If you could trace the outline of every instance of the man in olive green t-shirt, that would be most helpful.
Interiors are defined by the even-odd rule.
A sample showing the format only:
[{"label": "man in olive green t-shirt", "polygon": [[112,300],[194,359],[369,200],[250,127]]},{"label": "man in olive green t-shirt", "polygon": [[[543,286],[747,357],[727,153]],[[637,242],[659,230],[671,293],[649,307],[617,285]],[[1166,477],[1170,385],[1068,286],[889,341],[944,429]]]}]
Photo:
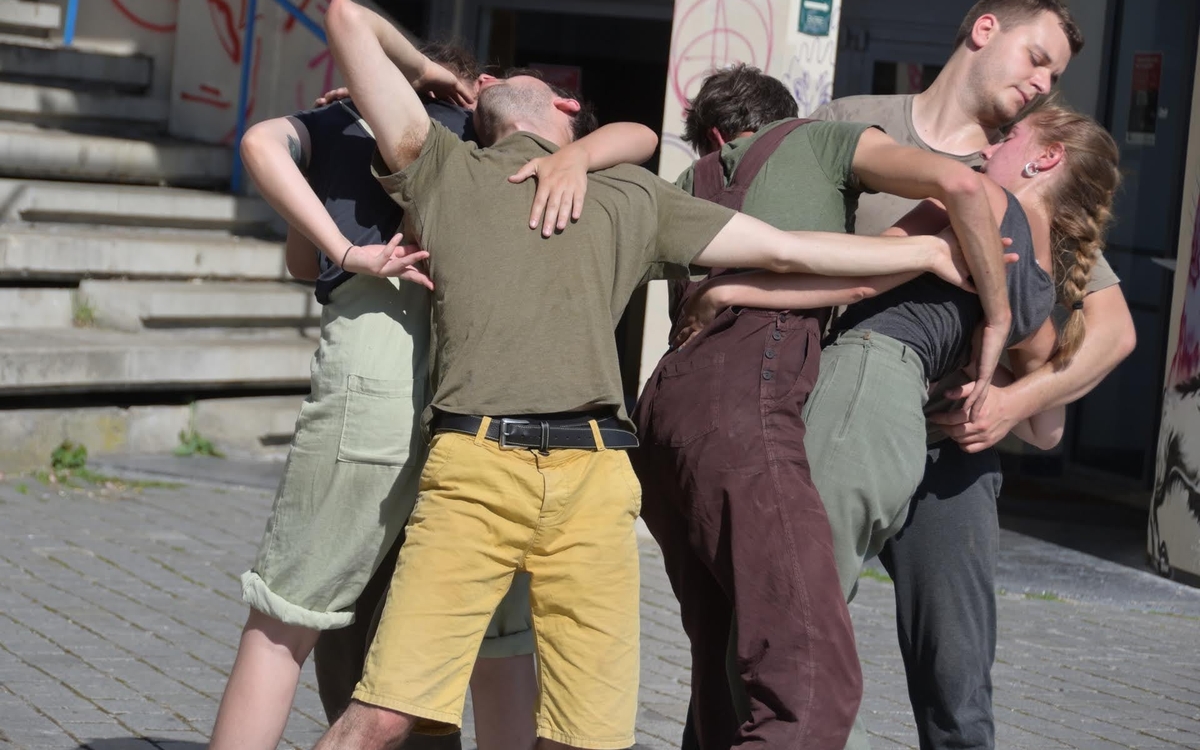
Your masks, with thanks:
[{"label": "man in olive green t-shirt", "polygon": [[[411,83],[439,73],[389,23],[349,0],[333,0],[326,17],[331,52],[361,112],[376,135],[379,181],[405,211],[406,231],[430,253],[435,348],[432,406],[424,418],[434,436],[387,604],[352,704],[319,743],[318,748],[394,747],[418,724],[458,725],[477,643],[516,569],[531,573],[531,603],[539,666],[538,736],[572,747],[625,748],[633,743],[638,667],[638,560],[634,526],[641,495],[624,449],[637,444],[623,410],[613,326],[637,284],[691,264],[758,267],[841,276],[928,270],[965,285],[965,273],[944,242],[935,238],[880,239],[818,234],[792,236],[742,215],[693,198],[640,168],[623,166],[590,174],[584,213],[570,233],[544,238],[527,227],[533,184],[511,185],[506,179],[532,158],[547,156],[588,129],[589,119],[578,101],[531,76],[482,80],[474,118],[484,149],[463,143],[429,118]],[[456,81],[432,86],[455,99]]]},{"label": "man in olive green t-shirt", "polygon": [[[991,447],[1017,423],[1041,411],[1075,401],[1091,390],[1133,350],[1135,336],[1129,311],[1112,268],[1101,256],[1095,265],[1083,307],[1088,334],[1069,366],[1057,372],[1050,363],[1010,384],[997,380],[987,397],[983,411],[973,419],[958,411],[932,415],[931,421],[952,437],[929,446],[924,480],[914,496],[906,529],[887,543],[880,557],[895,583],[899,639],[922,750],[989,750],[995,746],[991,674],[996,642],[995,580],[999,540],[996,503],[1001,483],[999,457]],[[968,12],[960,28],[953,55],[928,91],[912,96],[855,96],[831,102],[810,115],[816,119],[875,123],[899,141],[978,167],[981,153],[1033,98],[1047,93],[1084,41],[1064,4],[1049,0],[1039,6],[1016,0],[982,0]],[[876,235],[906,213],[914,204],[891,196],[864,196],[857,210],[856,231]],[[968,389],[956,389],[948,394],[959,397]]]},{"label": "man in olive green t-shirt", "polygon": [[[823,309],[879,293],[911,278],[873,281],[853,291],[822,288],[828,280],[753,273],[721,274],[682,293],[689,301],[675,328],[702,323],[753,288],[751,308],[724,311],[682,349],[665,356],[643,390],[635,418],[646,445],[634,452],[634,467],[647,491],[642,516],[660,544],[693,649],[691,727],[702,746],[841,748],[849,733],[861,699],[861,680],[839,567],[855,582],[870,537],[889,524],[899,510],[884,503],[823,503],[813,482],[821,466],[809,470],[802,410],[815,383]],[[900,145],[867,123],[796,121],[797,104],[783,84],[751,66],[735,65],[708,76],[686,110],[685,137],[703,156],[676,183],[695,194],[732,205],[781,229],[850,232],[860,194],[867,189],[942,200],[971,259],[1001,260],[999,237],[987,199],[972,189],[980,177],[958,162]],[[732,717],[723,663],[732,618],[740,717]],[[895,452],[873,450],[870,471],[882,477],[904,469],[888,462]],[[860,379],[874,382],[875,368],[898,366],[882,354],[870,360]],[[711,419],[698,395],[712,391],[719,416]]]}]

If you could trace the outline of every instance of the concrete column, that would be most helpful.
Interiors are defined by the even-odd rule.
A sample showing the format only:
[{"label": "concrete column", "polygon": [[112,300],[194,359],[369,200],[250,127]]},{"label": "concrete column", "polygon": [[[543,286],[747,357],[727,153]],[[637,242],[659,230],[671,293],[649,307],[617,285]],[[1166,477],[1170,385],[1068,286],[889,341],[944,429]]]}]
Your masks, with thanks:
[{"label": "concrete column", "polygon": [[1180,213],[1179,242],[1166,357],[1167,370],[1148,533],[1148,553],[1160,573],[1169,573],[1194,585],[1200,585],[1200,519],[1197,514],[1194,478],[1200,465],[1200,99],[1200,62],[1198,58],[1192,99],[1182,203]]},{"label": "concrete column", "polygon": [[[684,108],[709,72],[737,62],[752,64],[785,82],[799,103],[802,115],[810,112],[831,99],[841,0],[685,0],[675,4],[659,174],[672,181],[696,158],[694,153],[681,139]],[[653,282],[648,289],[643,337],[639,390],[666,348],[669,329],[666,282]]]}]

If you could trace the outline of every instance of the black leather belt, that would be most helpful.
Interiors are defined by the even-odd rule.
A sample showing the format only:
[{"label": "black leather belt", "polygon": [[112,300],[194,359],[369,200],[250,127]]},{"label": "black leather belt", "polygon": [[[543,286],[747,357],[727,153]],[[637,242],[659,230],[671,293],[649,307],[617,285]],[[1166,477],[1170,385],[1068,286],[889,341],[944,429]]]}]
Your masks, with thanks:
[{"label": "black leather belt", "polygon": [[[528,448],[542,451],[567,448],[594,450],[598,447],[588,419],[596,420],[605,449],[629,449],[639,446],[637,437],[613,416],[591,417],[584,415],[559,419],[539,419],[534,415],[517,417],[493,417],[484,435],[485,439],[499,443],[501,448]],[[474,436],[478,433],[484,417],[439,413],[433,423],[433,432],[456,432]]]}]

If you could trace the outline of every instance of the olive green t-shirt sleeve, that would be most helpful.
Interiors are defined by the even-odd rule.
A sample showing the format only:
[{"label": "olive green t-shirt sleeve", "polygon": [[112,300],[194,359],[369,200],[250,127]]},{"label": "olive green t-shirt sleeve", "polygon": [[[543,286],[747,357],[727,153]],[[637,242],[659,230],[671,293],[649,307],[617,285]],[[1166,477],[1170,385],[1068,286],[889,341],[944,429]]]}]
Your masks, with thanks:
[{"label": "olive green t-shirt sleeve", "polygon": [[673,184],[688,194],[694,194],[694,179],[695,161],[683,173],[682,172]]},{"label": "olive green t-shirt sleeve", "polygon": [[822,121],[809,124],[805,128],[815,156],[828,180],[840,190],[849,190],[862,191],[863,189],[853,170],[853,163],[858,144],[864,131],[875,126],[863,123]]},{"label": "olive green t-shirt sleeve", "polygon": [[652,262],[661,265],[663,276],[671,272],[670,267],[675,268],[674,275],[683,274],[694,259],[730,221],[736,212],[720,205],[694,197],[664,180],[655,178],[656,232],[649,249]]},{"label": "olive green t-shirt sleeve", "polygon": [[1094,293],[1110,287],[1119,284],[1120,280],[1102,252],[1097,257],[1096,263],[1094,264],[1087,288],[1087,293]]},{"label": "olive green t-shirt sleeve", "polygon": [[431,118],[429,130],[417,158],[401,171],[390,172],[377,147],[372,160],[372,172],[385,191],[403,209],[408,220],[415,222],[414,226],[419,233],[423,223],[422,200],[430,200],[435,192],[433,188],[442,176],[442,168],[449,156],[457,149],[470,147],[443,125]]}]

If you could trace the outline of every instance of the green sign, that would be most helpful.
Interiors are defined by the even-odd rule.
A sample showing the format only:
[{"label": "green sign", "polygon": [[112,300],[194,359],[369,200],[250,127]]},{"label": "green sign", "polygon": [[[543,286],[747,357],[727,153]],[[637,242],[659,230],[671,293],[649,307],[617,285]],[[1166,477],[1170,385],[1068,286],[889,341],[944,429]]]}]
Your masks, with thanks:
[{"label": "green sign", "polygon": [[830,32],[833,0],[801,0],[799,23],[799,32],[814,36],[828,36]]}]

